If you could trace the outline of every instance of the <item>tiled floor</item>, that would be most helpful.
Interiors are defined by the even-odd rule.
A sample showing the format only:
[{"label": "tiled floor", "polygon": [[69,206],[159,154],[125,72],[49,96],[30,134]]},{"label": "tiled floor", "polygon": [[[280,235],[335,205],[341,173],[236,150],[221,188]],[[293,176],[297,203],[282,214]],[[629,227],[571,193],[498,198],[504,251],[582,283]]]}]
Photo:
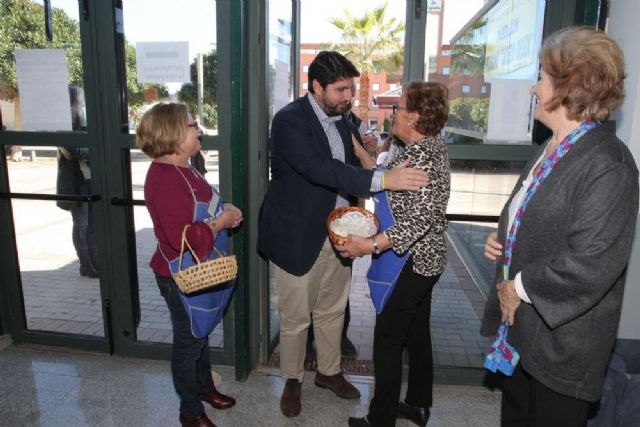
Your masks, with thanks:
[{"label": "tiled floor", "polygon": [[[119,357],[100,354],[73,352],[10,345],[0,353],[0,426],[74,427],[79,426],[178,426],[178,400],[173,390],[169,362]],[[279,411],[279,399],[283,386],[282,380],[270,371],[251,374],[245,382],[233,381],[233,370],[229,367],[215,367],[223,379],[220,390],[237,398],[236,407],[223,411],[206,408],[207,413],[219,427],[241,426],[272,427],[314,426],[321,427],[346,426],[348,416],[365,416],[373,385],[370,377],[351,377],[354,383],[363,396],[357,401],[339,399],[328,390],[315,387],[311,376],[304,382],[302,396],[303,410],[300,416],[286,419]],[[478,427],[499,425],[499,411],[500,393],[477,387],[435,385],[430,427]],[[398,420],[397,427],[414,426],[405,420]],[[0,337],[0,344],[9,340],[5,337]]]}]

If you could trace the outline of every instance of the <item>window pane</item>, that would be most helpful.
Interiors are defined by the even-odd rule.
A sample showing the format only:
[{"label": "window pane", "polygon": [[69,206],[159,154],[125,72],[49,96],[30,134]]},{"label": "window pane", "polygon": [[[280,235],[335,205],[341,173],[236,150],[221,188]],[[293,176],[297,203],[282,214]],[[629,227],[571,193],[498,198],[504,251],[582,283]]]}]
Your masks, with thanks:
[{"label": "window pane", "polygon": [[[292,2],[288,0],[269,1],[269,49],[268,53],[269,63],[268,83],[269,91],[269,127],[274,114],[293,99],[293,71],[291,67],[292,59]],[[270,267],[269,293],[269,339],[270,343],[279,333],[279,319],[277,309],[277,287],[274,280],[273,268]],[[301,63],[300,84],[300,90],[306,92],[308,86],[307,77],[309,62]],[[315,56],[315,50],[311,49],[311,54]]]},{"label": "window pane", "polygon": [[[526,162],[487,161],[469,160],[464,161],[451,160],[451,188],[450,197],[447,213],[452,214],[492,215],[498,216],[508,199]],[[495,230],[497,224],[450,222],[448,232],[449,237],[472,277],[485,296],[490,288],[494,272],[493,264],[484,259],[483,252],[483,246],[488,233]]]},{"label": "window pane", "polygon": [[[3,125],[7,130],[20,131],[59,131],[86,130],[86,117],[84,113],[83,78],[83,67],[81,53],[81,39],[78,21],[78,1],[54,0],[50,3],[52,7],[52,40],[48,40],[44,20],[44,8],[41,1],[29,2],[3,2],[0,6],[0,32],[2,40],[0,54],[3,58],[0,62],[0,107]],[[20,147],[14,147],[11,151],[12,158],[20,160]],[[74,90],[74,96],[70,97],[70,88]],[[72,116],[72,104],[76,113]]]},{"label": "window pane", "polygon": [[427,24],[427,40],[438,40],[438,34],[441,41],[428,43],[429,55],[434,55],[441,73],[429,71],[428,80],[443,82],[449,87],[450,115],[445,131],[449,143],[504,143],[531,144],[533,120],[531,88],[538,75],[538,51],[541,43],[545,0],[500,1],[489,7],[481,0],[448,0],[444,9],[430,12]]},{"label": "window pane", "polygon": [[[94,203],[71,201],[46,201],[13,199],[11,203],[14,223],[27,329],[96,336],[104,336],[99,276],[99,258],[94,225]],[[29,147],[38,154],[29,162],[7,162],[10,192],[44,194],[89,195],[91,190],[83,172],[87,169],[88,149],[60,149],[66,153],[83,151],[87,157],[76,157],[70,160],[58,160],[58,147]]]},{"label": "window pane", "polygon": [[[291,64],[292,60],[292,48],[291,44],[292,40],[292,3],[288,0],[277,0],[269,2],[269,50],[268,54],[269,62],[269,123],[276,112],[293,100],[293,85]],[[308,63],[302,67],[302,74],[308,73]],[[306,90],[306,84],[304,86]]]},{"label": "window pane", "polygon": [[[377,131],[388,131],[392,105],[397,102],[403,71],[404,39],[407,1],[401,0],[354,2],[347,3],[339,0],[327,0],[319,2],[302,2],[301,13],[301,43],[300,57],[301,67],[308,66],[319,52],[324,49],[336,50],[346,55],[362,75],[355,79],[356,89],[352,111],[365,123],[375,123]],[[379,10],[386,5],[384,11],[376,16],[382,17],[377,23],[365,26],[361,25],[365,16],[371,17],[371,22],[376,22],[373,10]],[[329,21],[333,18],[343,20],[348,24],[343,31]],[[299,96],[306,96],[307,90],[301,84]],[[301,83],[307,82],[308,74],[300,75]]]},{"label": "window pane", "polygon": [[[123,10],[128,102],[129,132],[134,133],[139,120],[148,108],[159,101],[179,101],[187,104],[191,112],[200,122],[206,135],[216,135],[218,128],[217,91],[216,2],[208,0],[190,0],[187,7],[176,7],[176,2],[171,0],[139,0],[132,2],[125,2]],[[176,25],[181,22],[189,24],[185,25]]]},{"label": "window pane", "polygon": [[477,160],[451,160],[451,193],[447,213],[452,214],[499,215],[511,192],[526,162],[491,161]]}]

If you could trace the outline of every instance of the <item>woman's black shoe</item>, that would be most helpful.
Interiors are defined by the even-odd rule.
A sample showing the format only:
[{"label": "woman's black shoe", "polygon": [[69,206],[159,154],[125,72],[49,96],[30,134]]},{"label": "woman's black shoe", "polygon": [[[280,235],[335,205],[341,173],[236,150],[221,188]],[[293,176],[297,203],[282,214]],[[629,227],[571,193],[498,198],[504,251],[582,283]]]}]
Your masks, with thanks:
[{"label": "woman's black shoe", "polygon": [[83,262],[80,266],[79,271],[80,275],[84,277],[95,278],[99,278],[99,274],[97,270],[92,264],[88,263],[84,264]]},{"label": "woman's black shoe", "polygon": [[349,417],[348,421],[348,425],[351,427],[374,427],[368,421],[365,417],[360,418],[354,417]]},{"label": "woman's black shoe", "polygon": [[355,346],[349,338],[345,335],[343,335],[341,339],[341,355],[344,357],[351,358],[355,358],[357,355],[357,350]]},{"label": "woman's black shoe", "polygon": [[424,409],[417,407],[412,406],[403,402],[399,402],[397,415],[399,419],[400,418],[406,419],[421,427],[425,427],[426,426],[430,416],[430,412],[429,409]]}]

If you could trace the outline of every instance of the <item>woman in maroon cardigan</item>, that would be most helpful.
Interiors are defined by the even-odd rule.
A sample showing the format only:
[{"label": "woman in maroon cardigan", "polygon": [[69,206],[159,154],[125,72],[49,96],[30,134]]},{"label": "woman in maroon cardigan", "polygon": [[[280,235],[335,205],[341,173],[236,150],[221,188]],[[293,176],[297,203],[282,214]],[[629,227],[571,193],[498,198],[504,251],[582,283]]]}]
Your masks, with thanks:
[{"label": "woman in maroon cardigan", "polygon": [[[177,271],[177,261],[179,257],[183,230],[188,226],[186,236],[197,257],[202,260],[215,257],[214,245],[221,252],[226,253],[228,235],[223,230],[237,227],[243,220],[241,211],[231,204],[223,203],[218,192],[209,185],[203,176],[189,165],[189,158],[200,150],[198,123],[191,118],[185,105],[176,103],[160,103],[151,108],[143,117],[137,130],[136,141],[139,148],[153,160],[147,174],[144,188],[146,205],[151,217],[158,246],[149,263],[156,276],[157,283],[170,311],[173,329],[172,375],[176,391],[180,398],[180,421],[183,426],[214,426],[205,413],[202,400],[220,410],[235,405],[234,399],[217,391],[212,382],[208,343],[208,335],[220,321],[233,289],[232,283],[187,296],[180,292],[171,275]],[[182,264],[193,264],[191,253],[185,253]],[[189,310],[195,305],[206,310]],[[201,317],[195,316],[198,312],[207,314]]]}]

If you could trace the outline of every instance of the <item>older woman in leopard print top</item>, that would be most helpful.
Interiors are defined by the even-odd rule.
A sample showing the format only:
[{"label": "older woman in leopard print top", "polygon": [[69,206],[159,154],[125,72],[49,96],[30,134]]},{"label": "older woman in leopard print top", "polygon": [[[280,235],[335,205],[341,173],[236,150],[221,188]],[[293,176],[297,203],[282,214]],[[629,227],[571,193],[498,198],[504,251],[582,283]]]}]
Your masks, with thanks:
[{"label": "older woman in leopard print top", "polygon": [[[408,159],[411,165],[428,172],[429,184],[418,191],[388,192],[387,199],[395,223],[372,238],[351,237],[351,241],[345,245],[336,247],[344,257],[353,257],[392,250],[398,255],[408,254],[391,294],[376,318],[374,345],[375,392],[366,418],[349,418],[349,426],[394,426],[397,417],[408,419],[421,426],[427,425],[432,401],[433,365],[430,332],[430,317],[432,289],[446,266],[446,250],[444,236],[447,224],[445,217],[450,187],[449,163],[445,141],[439,134],[448,117],[448,89],[440,83],[414,82],[405,87],[396,109],[392,133],[406,145],[396,153],[388,166],[392,167]],[[406,344],[409,354],[409,373],[407,394],[404,401],[398,402],[400,397],[403,349]],[[373,166],[364,152],[357,148],[364,166]]]}]

